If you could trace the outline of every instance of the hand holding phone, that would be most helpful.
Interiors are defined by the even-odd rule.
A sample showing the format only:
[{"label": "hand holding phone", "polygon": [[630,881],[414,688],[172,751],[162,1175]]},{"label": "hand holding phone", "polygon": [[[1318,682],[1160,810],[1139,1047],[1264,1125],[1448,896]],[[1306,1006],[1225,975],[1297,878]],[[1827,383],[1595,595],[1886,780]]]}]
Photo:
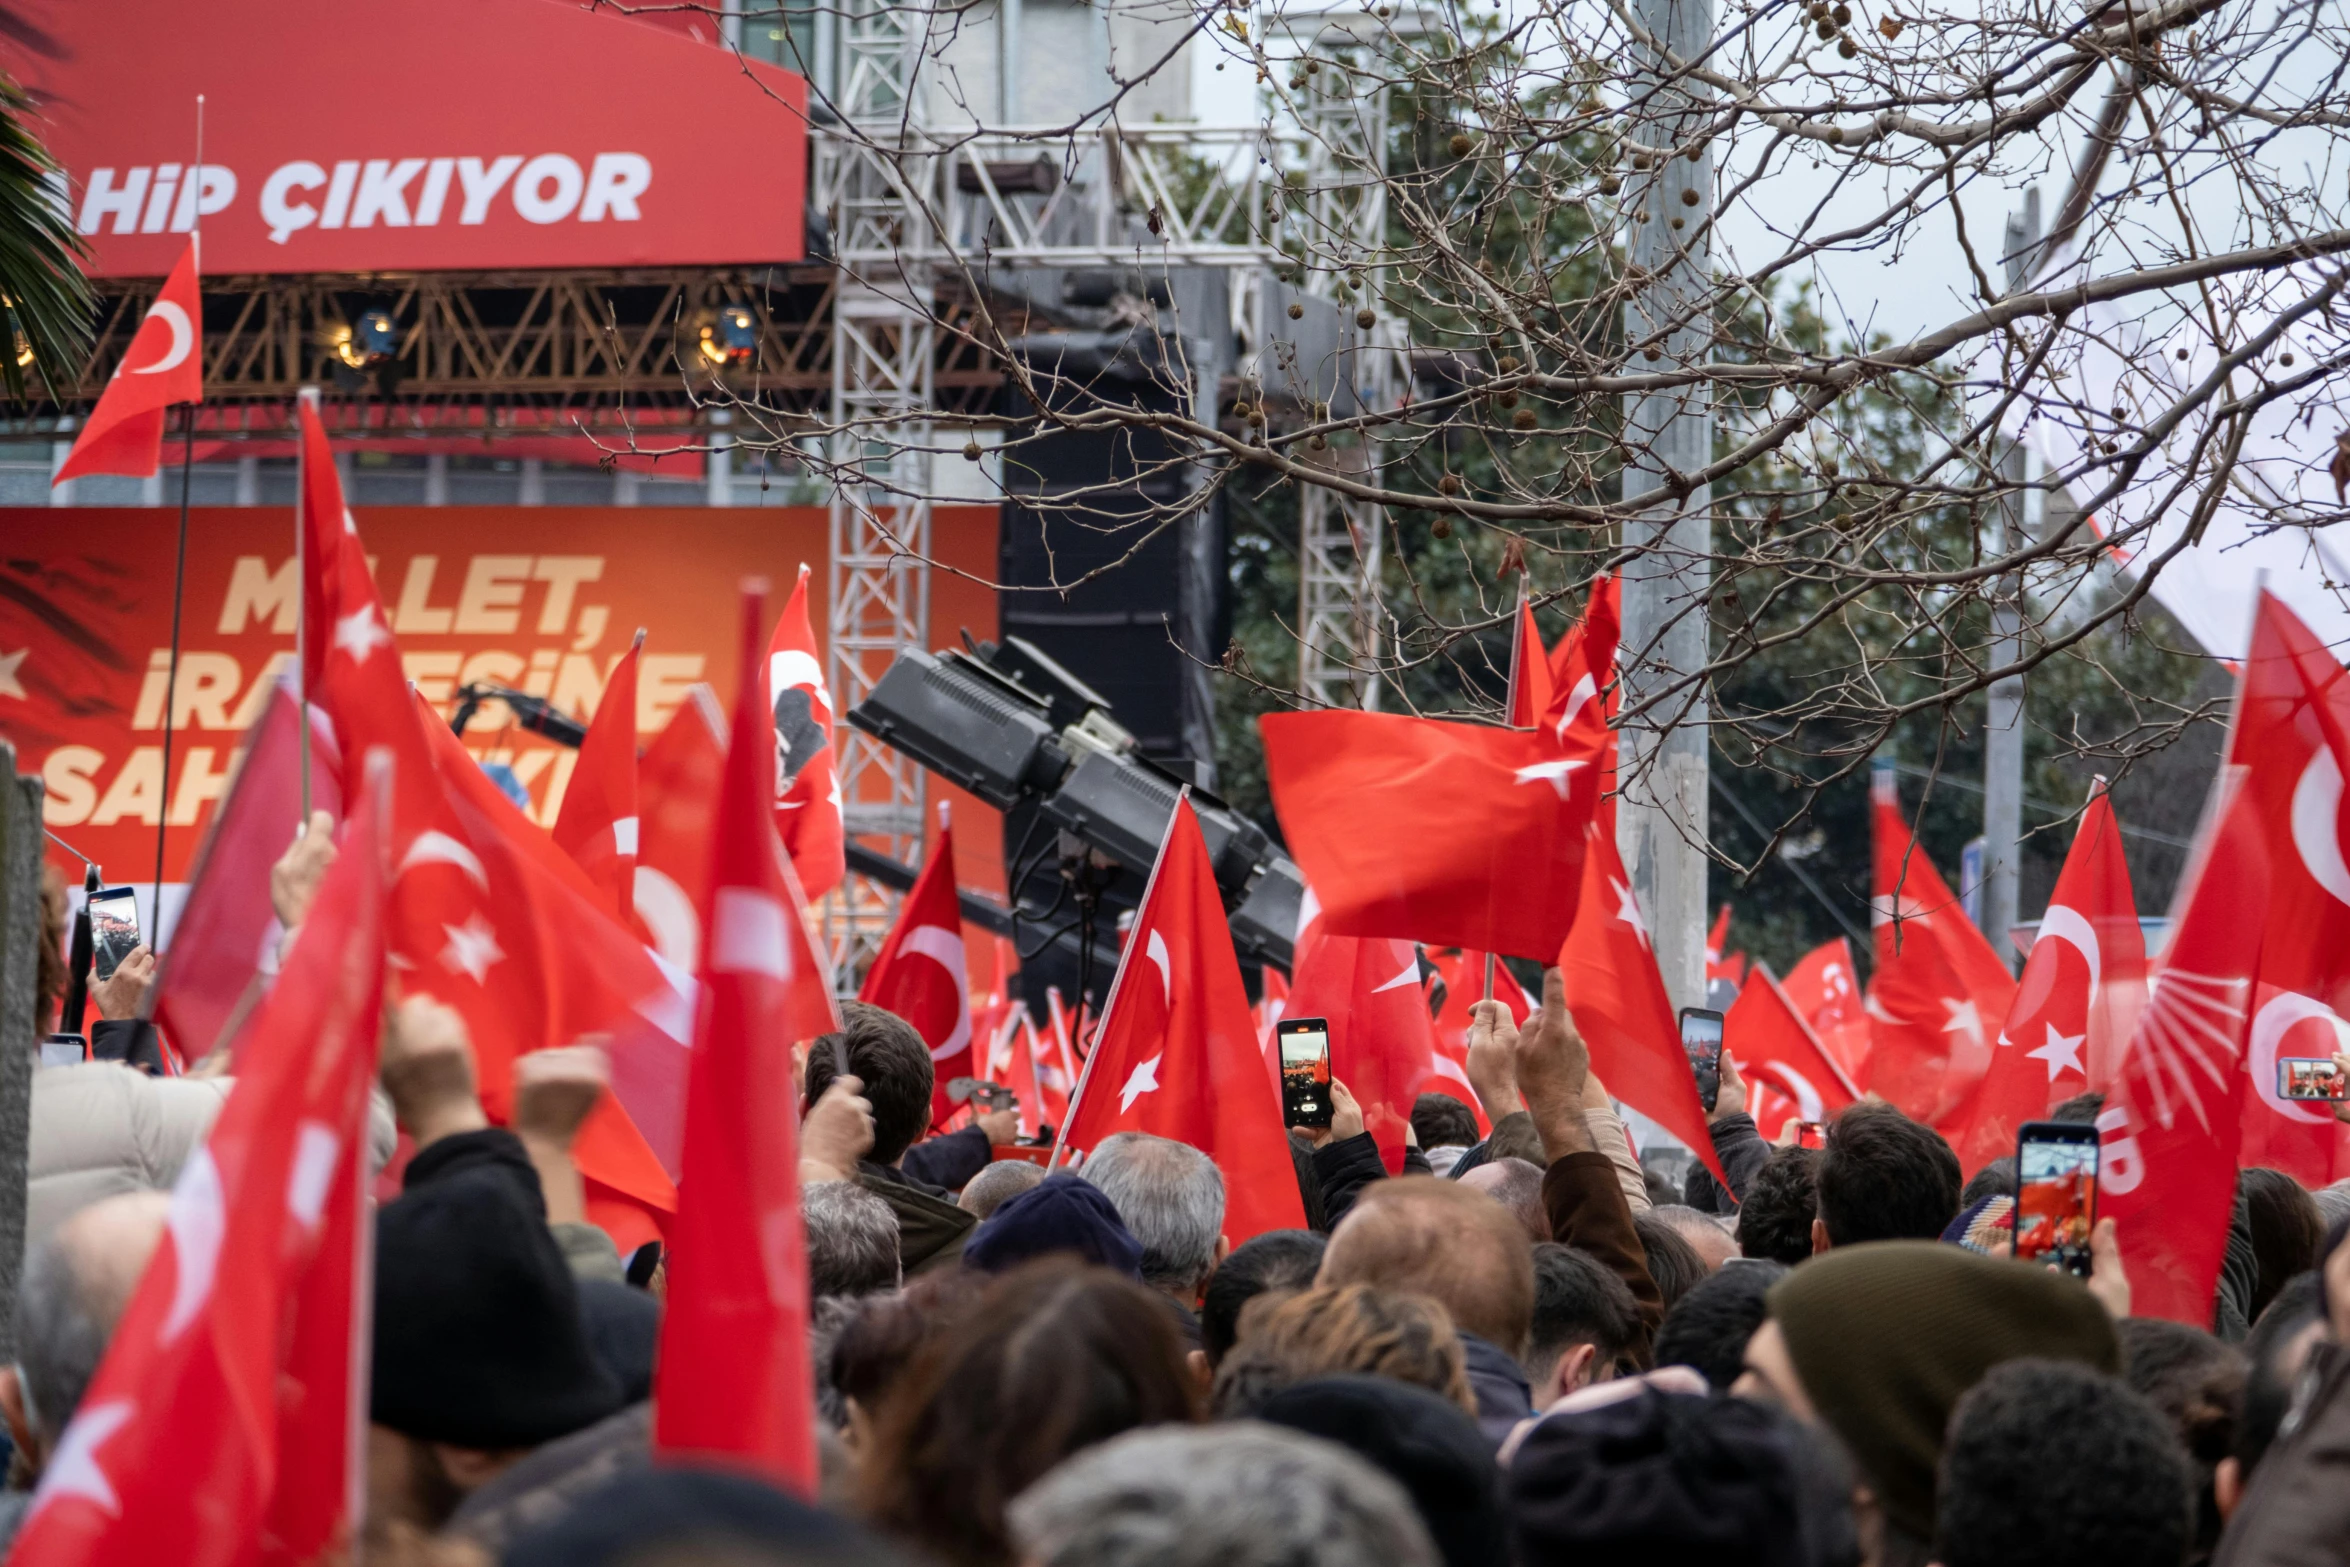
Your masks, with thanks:
[{"label": "hand holding phone", "polygon": [[1686,1008],[1680,1012],[1681,1039],[1689,1060],[1704,1110],[1710,1117],[1716,1108],[1721,1086],[1721,1056],[1723,1036],[1723,1013],[1706,1009]]},{"label": "hand holding phone", "polygon": [[2019,1260],[2042,1262],[2085,1279],[2092,1273],[2091,1233],[2094,1228],[2100,1151],[2098,1130],[2093,1124],[2042,1121],[2027,1123],[2019,1130],[2016,1196],[2011,1220],[2013,1237],[2012,1255]]},{"label": "hand holding phone", "polygon": [[100,889],[88,897],[93,957],[93,977],[100,982],[110,979],[120,965],[141,943],[139,918],[134,892],[130,887]]},{"label": "hand holding phone", "polygon": [[1328,1024],[1324,1018],[1283,1019],[1276,1027],[1276,1043],[1279,1050],[1285,1126],[1327,1130],[1331,1125],[1335,1106],[1330,1087],[1331,1079]]}]

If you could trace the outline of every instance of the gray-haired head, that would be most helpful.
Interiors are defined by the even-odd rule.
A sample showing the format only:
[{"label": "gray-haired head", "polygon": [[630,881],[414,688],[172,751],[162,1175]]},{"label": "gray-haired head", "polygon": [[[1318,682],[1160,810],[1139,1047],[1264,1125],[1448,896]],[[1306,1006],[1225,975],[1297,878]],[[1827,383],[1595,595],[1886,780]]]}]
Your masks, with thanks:
[{"label": "gray-haired head", "polygon": [[1107,1196],[1143,1249],[1142,1269],[1146,1284],[1190,1298],[1214,1269],[1225,1215],[1225,1183],[1213,1162],[1197,1148],[1168,1139],[1136,1132],[1117,1134],[1102,1141],[1086,1159],[1080,1173]]},{"label": "gray-haired head", "polygon": [[1016,1499],[1008,1517],[1023,1560],[1038,1567],[1358,1567],[1436,1567],[1437,1553],[1410,1498],[1395,1481],[1352,1452],[1319,1438],[1257,1422],[1235,1421],[1204,1427],[1157,1426],[1129,1433],[1074,1456]]},{"label": "gray-haired head", "polygon": [[959,1206],[982,1221],[1008,1201],[1042,1182],[1046,1174],[1040,1165],[1024,1159],[1005,1159],[990,1163],[966,1183],[957,1200]]},{"label": "gray-haired head", "polygon": [[807,1186],[801,1195],[812,1296],[862,1296],[898,1288],[903,1280],[897,1217],[886,1201],[854,1183],[834,1181]]},{"label": "gray-haired head", "polygon": [[27,1257],[17,1300],[17,1363],[27,1416],[44,1447],[52,1450],[97,1372],[115,1327],[163,1233],[170,1207],[167,1194],[144,1190],[109,1197],[71,1214]]}]

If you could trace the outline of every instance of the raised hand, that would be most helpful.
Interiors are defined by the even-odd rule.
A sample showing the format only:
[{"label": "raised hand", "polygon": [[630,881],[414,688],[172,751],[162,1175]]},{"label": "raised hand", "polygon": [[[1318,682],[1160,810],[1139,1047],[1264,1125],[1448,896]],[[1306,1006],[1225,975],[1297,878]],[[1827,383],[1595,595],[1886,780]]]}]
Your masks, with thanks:
[{"label": "raised hand", "polygon": [[1517,1085],[1543,1142],[1547,1156],[1554,1161],[1571,1153],[1592,1151],[1594,1146],[1580,1114],[1589,1068],[1588,1052],[1566,1009],[1562,974],[1555,967],[1544,970],[1542,1007],[1519,1037],[1513,1055]]}]

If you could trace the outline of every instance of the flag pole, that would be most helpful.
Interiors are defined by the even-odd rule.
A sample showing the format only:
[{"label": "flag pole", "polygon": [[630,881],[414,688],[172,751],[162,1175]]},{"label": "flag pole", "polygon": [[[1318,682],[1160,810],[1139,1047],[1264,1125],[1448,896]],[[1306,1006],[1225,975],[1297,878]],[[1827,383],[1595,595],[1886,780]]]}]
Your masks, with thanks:
[{"label": "flag pole", "polygon": [[[311,629],[307,621],[310,596],[304,509],[306,500],[306,445],[297,408],[293,429],[295,440],[296,477],[294,511],[296,542],[297,616],[297,641],[294,682],[298,705],[298,762],[300,777],[300,831],[307,832],[312,813],[312,771],[307,673],[307,648]],[[304,387],[297,394],[298,400],[315,396],[314,388]]]},{"label": "flag pole", "polygon": [[[162,894],[168,825],[173,801],[171,765],[176,712],[176,677],[181,658],[185,570],[191,494],[194,439],[199,404],[188,407],[183,422],[182,496],[179,504],[169,657],[163,720],[161,804],[158,817],[153,881],[152,930],[148,933],[151,952],[160,939],[163,925]],[[196,184],[192,206],[199,308],[201,295],[200,217],[202,196],[204,95],[196,95],[195,160],[189,176]]]}]

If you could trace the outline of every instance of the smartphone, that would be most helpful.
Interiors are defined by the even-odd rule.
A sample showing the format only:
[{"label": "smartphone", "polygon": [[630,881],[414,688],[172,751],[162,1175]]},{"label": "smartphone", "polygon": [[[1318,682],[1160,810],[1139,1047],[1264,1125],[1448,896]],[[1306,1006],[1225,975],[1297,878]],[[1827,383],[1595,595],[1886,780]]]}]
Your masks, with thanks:
[{"label": "smartphone", "polygon": [[1824,1122],[1798,1122],[1796,1146],[1804,1148],[1817,1149],[1824,1148]]},{"label": "smartphone", "polygon": [[2012,1215],[2014,1258],[2044,1262],[2084,1278],[2091,1272],[2090,1234],[2094,1223],[2100,1153],[2098,1129],[2092,1124],[2043,1121],[2026,1123],[2019,1129],[2017,1191]]},{"label": "smartphone", "polygon": [[2341,1101],[2350,1100],[2350,1076],[2345,1076],[2331,1058],[2281,1058],[2276,1062],[2278,1097],[2298,1100]]},{"label": "smartphone", "polygon": [[134,890],[124,887],[103,889],[89,895],[88,904],[93,946],[93,971],[95,978],[102,981],[111,977],[122,962],[142,942]]},{"label": "smartphone", "polygon": [[1329,1034],[1326,1018],[1284,1019],[1276,1025],[1286,1126],[1326,1128],[1332,1124],[1334,1103],[1330,1090]]},{"label": "smartphone", "polygon": [[1716,1107],[1720,1084],[1720,1063],[1723,1035],[1723,1013],[1713,1010],[1686,1008],[1680,1012],[1681,1039],[1695,1078],[1703,1108],[1710,1115]]},{"label": "smartphone", "polygon": [[89,1043],[82,1035],[59,1033],[47,1036],[40,1046],[39,1065],[45,1067],[80,1064],[88,1060]]}]

